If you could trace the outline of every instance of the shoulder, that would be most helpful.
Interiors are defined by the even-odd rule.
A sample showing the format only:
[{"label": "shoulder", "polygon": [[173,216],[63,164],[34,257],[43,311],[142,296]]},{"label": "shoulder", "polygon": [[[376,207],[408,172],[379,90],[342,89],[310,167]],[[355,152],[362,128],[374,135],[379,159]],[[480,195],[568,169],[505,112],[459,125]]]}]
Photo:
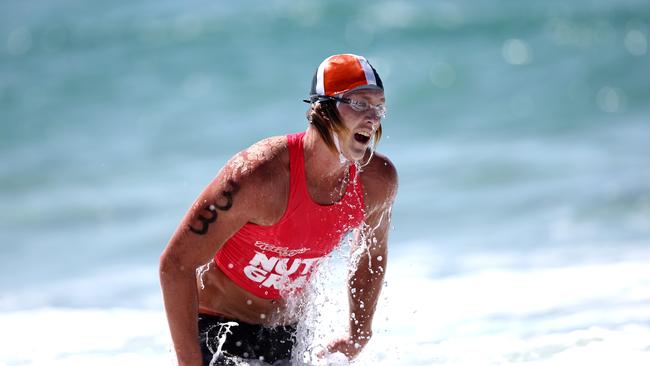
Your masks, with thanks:
[{"label": "shoulder", "polygon": [[247,148],[234,155],[226,164],[224,169],[229,171],[231,176],[239,180],[248,180],[267,179],[270,173],[277,173],[282,170],[288,168],[289,158],[287,140],[287,136],[274,136],[259,141]]},{"label": "shoulder", "polygon": [[382,154],[375,152],[373,157],[367,165],[363,167],[360,176],[363,184],[367,208],[371,213],[375,210],[381,210],[389,208],[392,204],[396,196],[398,188],[398,173],[396,168],[389,158]]},{"label": "shoulder", "polygon": [[[229,192],[237,206],[245,210],[254,217],[263,217],[267,215],[269,210],[273,210],[276,205],[281,206],[284,199],[284,194],[289,181],[289,156],[286,136],[278,136],[264,139],[237,153],[227,162],[207,188],[208,195],[214,197],[222,196],[224,192]],[[259,204],[264,201],[264,205]]]}]

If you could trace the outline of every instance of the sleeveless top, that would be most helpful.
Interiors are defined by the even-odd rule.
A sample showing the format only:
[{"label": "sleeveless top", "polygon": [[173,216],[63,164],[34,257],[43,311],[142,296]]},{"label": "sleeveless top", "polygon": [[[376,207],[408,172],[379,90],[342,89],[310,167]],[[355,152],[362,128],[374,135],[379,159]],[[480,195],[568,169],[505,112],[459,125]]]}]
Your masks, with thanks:
[{"label": "sleeveless top", "polygon": [[313,201],[307,189],[305,173],[303,139],[305,132],[287,135],[290,158],[290,191],[286,210],[278,222],[270,226],[247,223],[230,238],[226,241],[214,257],[214,261],[227,277],[239,286],[256,296],[267,299],[278,299],[291,292],[302,288],[322,257],[327,256],[350,230],[359,227],[363,220],[365,207],[362,186],[354,164],[349,165],[347,189],[340,201],[330,205],[322,205]]}]

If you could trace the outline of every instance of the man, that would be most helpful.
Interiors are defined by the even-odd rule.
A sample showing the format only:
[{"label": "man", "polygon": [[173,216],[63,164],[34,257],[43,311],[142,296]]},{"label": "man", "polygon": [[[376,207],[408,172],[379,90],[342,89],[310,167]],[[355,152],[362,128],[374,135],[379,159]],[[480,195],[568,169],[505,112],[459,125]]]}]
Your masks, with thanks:
[{"label": "man", "polygon": [[353,360],[372,337],[372,319],[382,285],[387,255],[387,241],[391,207],[397,191],[397,173],[391,162],[384,156],[373,151],[381,135],[381,119],[385,114],[383,85],[375,69],[361,56],[345,54],[331,56],[321,63],[313,79],[308,112],[309,127],[302,133],[264,139],[233,157],[199,196],[180,224],[160,258],[160,276],[166,312],[179,365],[226,365],[232,357],[261,360],[271,364],[286,364],[290,363],[294,329],[299,315],[288,309],[287,298],[297,296],[320,259],[332,251],[349,230],[356,229],[357,245],[367,245],[366,255],[362,255],[349,277],[350,330],[346,337],[332,341],[328,348],[329,352],[340,352]]}]

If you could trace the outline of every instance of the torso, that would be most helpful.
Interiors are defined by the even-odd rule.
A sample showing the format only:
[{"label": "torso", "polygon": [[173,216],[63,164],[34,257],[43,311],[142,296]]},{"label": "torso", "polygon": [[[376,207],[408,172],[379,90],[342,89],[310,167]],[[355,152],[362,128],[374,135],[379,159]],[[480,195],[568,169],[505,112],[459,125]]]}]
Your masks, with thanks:
[{"label": "torso", "polygon": [[[233,282],[215,262],[211,262],[205,266],[197,277],[197,286],[199,293],[199,312],[222,315],[229,318],[236,319],[249,323],[271,325],[296,323],[295,315],[287,311],[286,302],[283,298],[270,299],[257,296]],[[269,185],[282,194],[276,194],[265,200],[265,210],[266,214],[256,220],[254,224],[263,225],[272,225],[276,223],[283,217],[289,200],[290,184],[290,177],[289,150],[285,147],[274,162],[269,179]],[[317,204],[327,205],[339,201],[350,183],[342,181],[344,176],[330,180],[310,181],[310,171],[306,169],[307,182],[306,186],[310,197]]]},{"label": "torso", "polygon": [[269,300],[258,297],[243,289],[228,278],[214,262],[206,264],[206,271],[197,276],[197,285],[199,296],[199,312],[209,314],[220,315],[252,324],[276,325],[281,324],[293,324],[298,321],[292,317],[292,313],[286,311],[286,302],[282,300]]}]

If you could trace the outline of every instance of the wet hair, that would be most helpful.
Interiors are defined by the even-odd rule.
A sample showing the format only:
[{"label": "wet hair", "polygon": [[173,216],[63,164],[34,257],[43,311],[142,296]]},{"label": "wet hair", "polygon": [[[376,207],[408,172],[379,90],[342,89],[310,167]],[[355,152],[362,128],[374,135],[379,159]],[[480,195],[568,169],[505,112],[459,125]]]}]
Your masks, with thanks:
[{"label": "wet hair", "polygon": [[[339,136],[346,135],[351,132],[345,127],[342,121],[336,104],[338,102],[331,100],[321,101],[312,103],[309,110],[307,112],[307,119],[316,129],[328,148],[337,155],[339,153],[334,142],[332,132],[336,132]],[[375,147],[378,143],[382,134],[381,123],[373,135]]]}]

